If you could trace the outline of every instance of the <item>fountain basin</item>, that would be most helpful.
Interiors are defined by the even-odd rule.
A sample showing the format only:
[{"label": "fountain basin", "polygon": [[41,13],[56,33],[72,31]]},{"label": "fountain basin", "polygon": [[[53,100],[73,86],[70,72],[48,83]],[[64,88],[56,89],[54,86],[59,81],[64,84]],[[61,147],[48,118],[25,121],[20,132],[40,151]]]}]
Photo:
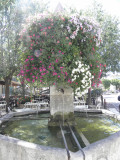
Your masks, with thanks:
[{"label": "fountain basin", "polygon": [[[1,142],[0,150],[0,154],[1,160],[7,160],[5,159],[13,160],[14,158],[18,160],[35,160],[39,159],[44,160],[52,160],[56,159],[61,160],[65,159],[65,160],[69,159],[67,157],[66,150],[61,148],[57,148],[48,146],[39,145],[27,142],[17,139],[2,135],[0,135],[0,144]],[[119,160],[120,138],[120,132],[118,132],[106,138],[93,143],[88,146],[83,148],[83,150],[85,154],[85,160],[102,160],[106,159],[111,160]],[[71,159],[78,160],[76,159],[82,160],[83,158],[81,151],[77,151],[77,152],[70,151]],[[14,116],[18,115],[18,113],[13,113],[9,116]],[[105,113],[106,114],[108,114],[109,113],[104,110],[101,111]],[[110,116],[114,116],[114,114],[110,114],[110,111],[109,114]],[[19,113],[19,115],[21,114],[23,113]]]}]

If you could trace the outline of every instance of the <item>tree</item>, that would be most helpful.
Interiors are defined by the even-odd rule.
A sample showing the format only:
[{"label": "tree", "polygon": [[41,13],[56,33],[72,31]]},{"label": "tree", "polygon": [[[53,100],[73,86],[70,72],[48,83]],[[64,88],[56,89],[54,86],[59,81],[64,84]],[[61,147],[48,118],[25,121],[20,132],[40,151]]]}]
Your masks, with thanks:
[{"label": "tree", "polygon": [[[21,58],[21,52],[23,52],[21,44],[19,40],[19,35],[22,28],[25,20],[26,18],[30,13],[30,12],[25,13],[25,11],[23,12],[22,8],[19,7],[19,10],[18,7],[18,3],[14,3],[17,1],[11,0],[5,0],[5,1],[0,3],[0,22],[1,20],[0,26],[1,30],[0,31],[0,42],[1,40],[0,47],[0,78],[5,80],[5,98],[7,102],[6,112],[7,110],[8,112],[9,100],[9,86],[11,83],[12,78],[15,73],[20,66]],[[35,13],[35,10],[34,11]]]},{"label": "tree", "polygon": [[111,84],[115,86],[116,86],[116,90],[120,88],[120,80],[116,79],[112,79],[114,80],[111,80]]},{"label": "tree", "polygon": [[5,5],[2,10],[1,8],[0,15],[1,21],[0,26],[1,30],[0,31],[0,39],[1,43],[0,56],[0,69],[1,67],[0,74],[0,78],[4,79],[5,83],[5,98],[7,102],[6,112],[7,110],[8,112],[9,98],[9,86],[11,83],[12,77],[15,72],[17,69],[17,65],[19,62],[19,54],[18,54],[20,51],[20,42],[18,38],[21,27],[22,15],[20,10],[16,10],[16,9],[13,3],[11,6],[12,0],[11,3],[5,3]]},{"label": "tree", "polygon": [[118,18],[114,16],[112,16],[106,13],[103,9],[102,5],[94,1],[93,6],[90,8],[93,8],[89,10],[84,14],[90,15],[96,19],[99,23],[102,30],[101,36],[102,38],[102,42],[100,46],[98,51],[101,56],[102,56],[103,64],[106,64],[106,68],[105,72],[112,71],[112,72],[117,71],[119,72],[120,70],[120,36],[120,30],[119,26],[120,22]]},{"label": "tree", "polygon": [[103,85],[105,89],[108,89],[110,87],[111,81],[107,79],[103,79],[102,82]]}]

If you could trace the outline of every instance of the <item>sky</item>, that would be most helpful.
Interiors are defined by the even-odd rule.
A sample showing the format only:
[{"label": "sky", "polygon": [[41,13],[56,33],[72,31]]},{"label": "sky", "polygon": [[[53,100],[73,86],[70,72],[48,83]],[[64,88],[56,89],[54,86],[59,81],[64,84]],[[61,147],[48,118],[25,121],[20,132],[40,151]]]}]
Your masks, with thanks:
[{"label": "sky", "polygon": [[[70,6],[76,8],[78,10],[82,9],[86,9],[89,8],[93,1],[94,0],[49,0],[50,2],[50,7],[51,11],[54,11],[56,7],[59,2],[61,3],[63,7]],[[120,17],[120,0],[96,0],[96,1],[101,3],[103,5],[103,9],[110,14],[114,16],[114,15],[118,17],[119,19]]]},{"label": "sky", "polygon": [[[60,2],[62,6],[66,8],[69,7],[76,8],[78,11],[82,9],[84,10],[88,8],[90,8],[90,7],[92,4],[94,0],[31,0],[34,1],[38,1],[49,2],[50,11],[54,12],[56,7],[58,4]],[[103,9],[108,13],[114,16],[117,16],[120,20],[120,0],[95,0],[99,3],[103,5]],[[26,7],[27,5],[28,4],[30,0],[18,0],[25,4]]]}]

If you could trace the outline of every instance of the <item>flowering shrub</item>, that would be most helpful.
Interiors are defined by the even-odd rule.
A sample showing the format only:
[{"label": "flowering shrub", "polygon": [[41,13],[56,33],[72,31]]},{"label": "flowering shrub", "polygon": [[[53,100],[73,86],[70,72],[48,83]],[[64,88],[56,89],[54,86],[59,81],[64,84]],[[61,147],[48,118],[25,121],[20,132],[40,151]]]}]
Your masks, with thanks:
[{"label": "flowering shrub", "polygon": [[100,36],[101,31],[97,23],[96,23],[90,19],[84,18],[86,17],[74,16],[70,17],[66,16],[55,16],[41,16],[35,19],[32,19],[32,22],[28,26],[21,34],[21,39],[23,42],[25,49],[25,51],[23,55],[24,63],[19,75],[23,76],[26,81],[30,83],[35,83],[33,82],[38,81],[44,85],[66,85],[73,87],[74,89],[78,88],[82,91],[90,87],[91,85],[91,81],[93,81],[92,85],[94,86],[98,82],[102,72],[101,65],[97,60],[99,56],[96,52],[97,48],[101,41]]},{"label": "flowering shrub", "polygon": [[26,102],[30,102],[31,101],[31,97],[24,97],[26,98],[22,97],[18,99],[17,104],[25,104]]}]

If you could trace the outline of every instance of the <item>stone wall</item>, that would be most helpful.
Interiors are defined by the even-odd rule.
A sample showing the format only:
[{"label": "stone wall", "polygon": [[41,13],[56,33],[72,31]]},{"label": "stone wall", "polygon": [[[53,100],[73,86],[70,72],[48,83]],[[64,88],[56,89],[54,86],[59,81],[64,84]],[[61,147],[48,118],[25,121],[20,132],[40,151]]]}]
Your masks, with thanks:
[{"label": "stone wall", "polygon": [[[9,137],[2,135],[0,135],[0,160],[68,160],[67,154],[65,149],[56,148],[48,147],[27,142],[17,139]],[[120,160],[120,131],[104,139],[91,144],[83,149],[83,151],[85,155],[85,159],[84,159],[82,154],[81,151],[75,152],[76,153],[70,152],[70,156],[71,156],[70,160]],[[8,118],[8,119],[14,116],[20,115],[24,113],[25,115],[24,111],[23,113],[12,113],[8,114],[5,118],[0,121],[3,122]],[[110,111],[102,110],[103,113],[111,116],[111,112]],[[25,113],[28,114],[28,111]]]},{"label": "stone wall", "polygon": [[59,149],[55,148],[47,147],[42,146],[27,142],[23,141],[13,138],[1,135],[0,136],[0,160],[57,160],[67,160],[67,155],[65,149]]},{"label": "stone wall", "polygon": [[[1,135],[0,136],[0,160],[57,160],[68,160],[67,154],[65,149],[55,148],[42,146],[20,140],[13,138]],[[85,159],[84,159],[82,154],[81,151],[75,152],[76,153],[70,152],[70,156],[71,156],[70,160],[120,160],[120,131],[116,133],[107,138],[96,142],[83,149],[83,151],[85,154]]]}]

